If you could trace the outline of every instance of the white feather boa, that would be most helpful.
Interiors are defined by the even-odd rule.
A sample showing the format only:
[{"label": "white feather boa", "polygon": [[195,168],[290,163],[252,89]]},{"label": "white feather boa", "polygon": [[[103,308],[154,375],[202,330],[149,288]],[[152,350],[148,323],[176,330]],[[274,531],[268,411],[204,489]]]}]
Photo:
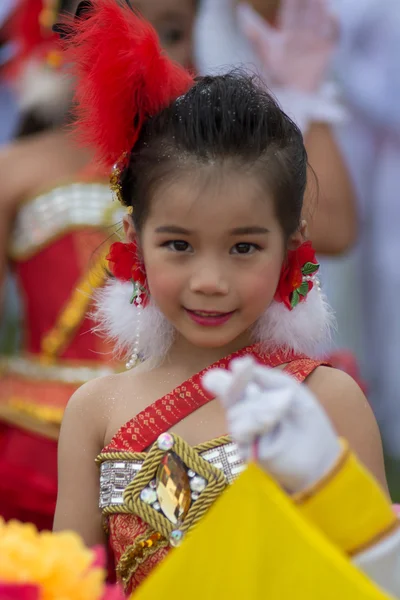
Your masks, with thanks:
[{"label": "white feather boa", "polygon": [[[142,360],[150,360],[154,364],[160,362],[167,353],[174,339],[174,329],[155,304],[151,303],[144,309],[139,310],[134,304],[130,304],[132,293],[132,283],[111,279],[105,287],[94,294],[95,308],[92,316],[98,324],[95,330],[114,343],[116,354],[128,358],[134,353],[137,334],[139,330],[139,353]],[[292,351],[312,357],[317,355],[319,346],[329,338],[334,322],[333,314],[322,293],[314,287],[308,295],[306,300],[290,311],[282,304],[274,301],[253,328],[254,342],[262,343],[269,352],[278,349],[288,352]]]}]

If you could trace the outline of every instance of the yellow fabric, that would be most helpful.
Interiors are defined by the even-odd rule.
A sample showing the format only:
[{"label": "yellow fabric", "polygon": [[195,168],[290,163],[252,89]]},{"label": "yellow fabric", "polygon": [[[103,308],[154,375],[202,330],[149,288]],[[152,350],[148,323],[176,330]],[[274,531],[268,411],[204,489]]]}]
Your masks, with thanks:
[{"label": "yellow fabric", "polygon": [[218,599],[241,600],[258,600],[265,598],[277,600],[382,600],[390,598],[379,590],[340,553],[320,532],[304,519],[292,501],[282,492],[278,486],[255,465],[250,465],[234,484],[227,490],[179,548],[171,553],[155,572],[145,581],[133,595],[134,600],[153,600],[163,595],[170,597],[188,596],[192,600]]},{"label": "yellow fabric", "polygon": [[315,525],[336,545],[348,554],[353,554],[369,546],[397,525],[398,520],[387,498],[379,485],[369,472],[363,467],[354,454],[345,449],[345,456],[333,473],[308,493],[306,492],[296,500],[301,514]]}]

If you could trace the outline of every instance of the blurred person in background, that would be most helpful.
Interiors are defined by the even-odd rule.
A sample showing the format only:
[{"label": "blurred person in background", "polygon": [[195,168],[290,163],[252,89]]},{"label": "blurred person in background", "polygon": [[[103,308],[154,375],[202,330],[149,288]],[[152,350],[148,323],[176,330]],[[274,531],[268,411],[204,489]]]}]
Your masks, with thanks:
[{"label": "blurred person in background", "polygon": [[[17,50],[15,44],[10,41],[10,24],[14,13],[18,5],[18,0],[3,0],[0,7],[0,146],[9,141],[15,133],[18,125],[19,112],[14,91],[6,75],[7,70],[7,66]],[[17,335],[19,316],[20,313],[13,279],[8,275],[6,282],[4,293],[7,314],[7,318],[0,322],[0,353],[5,351],[8,352],[15,348],[17,341]]]},{"label": "blurred person in background", "polygon": [[381,426],[387,452],[392,457],[400,459],[400,373],[398,359],[400,352],[400,323],[397,301],[400,294],[399,241],[400,207],[399,197],[400,179],[400,76],[399,60],[400,50],[400,3],[396,0],[331,0],[339,20],[342,33],[335,64],[335,73],[352,120],[337,129],[338,138],[355,183],[359,199],[360,226],[362,233],[355,260],[354,275],[360,279],[360,303],[364,308],[364,319],[366,359],[365,371],[367,375],[372,403]]},{"label": "blurred person in background", "polygon": [[[357,356],[362,356],[361,324],[355,286],[347,259],[335,256],[346,252],[351,248],[357,236],[356,202],[346,165],[333,133],[334,126],[347,118],[341,105],[336,88],[329,76],[332,58],[337,47],[339,36],[338,23],[331,12],[328,0],[254,0],[247,2],[232,0],[203,0],[196,30],[196,57],[200,73],[223,70],[232,65],[244,66],[259,74],[275,95],[283,108],[300,127],[304,135],[310,164],[316,176],[316,181],[311,175],[305,213],[309,226],[309,235],[321,259],[324,290],[337,315],[338,330],[331,346],[322,350],[331,352],[339,348],[347,348]],[[354,358],[348,353],[334,353],[335,366],[342,367],[354,376],[358,375]]]},{"label": "blurred person in background", "polygon": [[33,522],[41,528],[51,528],[56,497],[57,475],[56,451],[59,426],[66,403],[75,389],[85,380],[113,371],[105,345],[92,331],[92,323],[87,314],[91,290],[102,283],[104,247],[100,247],[110,234],[114,220],[112,199],[106,176],[90,168],[91,154],[75,146],[65,128],[70,116],[72,84],[63,67],[57,37],[50,31],[58,10],[69,10],[68,1],[60,5],[54,0],[21,0],[10,28],[18,52],[8,67],[7,75],[15,86],[21,118],[16,140],[0,149],[0,278],[4,288],[6,271],[9,267],[14,274],[23,311],[21,354],[1,358],[0,369],[0,516]]},{"label": "blurred person in background", "polygon": [[[20,6],[15,27],[19,53],[12,67],[22,114],[18,139],[0,152],[0,277],[4,278],[6,266],[11,265],[16,276],[24,313],[22,353],[17,356],[2,358],[0,381],[0,516],[33,522],[40,528],[51,528],[57,492],[57,442],[60,422],[69,397],[85,381],[114,371],[119,365],[111,363],[109,349],[93,331],[93,323],[88,312],[94,288],[101,286],[106,276],[104,259],[122,216],[119,203],[113,202],[109,184],[109,174],[99,173],[91,161],[91,153],[75,145],[66,127],[70,121],[73,84],[64,70],[57,36],[50,32],[59,12],[83,15],[84,5],[76,1],[26,0]],[[167,53],[186,66],[192,66],[191,34],[197,4],[195,0],[184,1],[138,2],[134,5],[155,24]]]}]

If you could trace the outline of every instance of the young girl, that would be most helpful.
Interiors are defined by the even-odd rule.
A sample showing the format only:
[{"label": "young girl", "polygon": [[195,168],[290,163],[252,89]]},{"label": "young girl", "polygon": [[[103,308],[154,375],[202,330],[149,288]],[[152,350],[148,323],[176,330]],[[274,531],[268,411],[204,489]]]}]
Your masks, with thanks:
[{"label": "young girl", "polygon": [[[242,468],[240,457],[225,434],[227,430],[223,408],[201,386],[201,375],[213,365],[226,368],[232,357],[251,355],[261,364],[285,371],[312,390],[328,413],[338,433],[347,439],[361,459],[385,486],[379,431],[363,394],[350,378],[308,357],[329,330],[330,318],[316,279],[318,265],[311,245],[304,241],[303,198],[306,185],[307,157],[300,131],[277,105],[261,83],[239,72],[195,80],[161,53],[155,34],[134,12],[109,0],[98,0],[82,19],[67,28],[68,61],[76,65],[81,134],[97,146],[99,157],[109,164],[116,162],[112,184],[130,214],[123,219],[127,243],[114,245],[108,259],[114,278],[99,299],[98,313],[108,334],[141,365],[128,372],[89,382],[74,394],[65,413],[59,445],[59,491],[54,528],[78,530],[88,545],[104,542],[103,516],[120,578],[128,591],[137,586],[167,553],[169,542],[164,514],[175,524],[186,514],[191,515],[186,527],[195,523],[224,488],[216,486],[199,512],[188,508],[199,499],[207,479],[199,454],[211,462],[208,468],[232,481]],[[180,437],[179,445],[191,468],[186,473],[179,459],[161,461],[158,448],[171,449],[171,436],[165,435],[153,446],[159,436],[171,430]],[[150,448],[149,464],[134,481],[135,494],[130,483]],[[164,492],[174,490],[172,502]],[[101,479],[94,461],[101,463]]]}]

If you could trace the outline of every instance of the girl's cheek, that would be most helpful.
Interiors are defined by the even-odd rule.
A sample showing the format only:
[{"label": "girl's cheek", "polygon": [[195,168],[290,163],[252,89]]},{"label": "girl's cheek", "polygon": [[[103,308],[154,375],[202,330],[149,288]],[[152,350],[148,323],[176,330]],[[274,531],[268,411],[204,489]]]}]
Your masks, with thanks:
[{"label": "girl's cheek", "polygon": [[150,268],[147,274],[150,293],[155,298],[167,298],[176,295],[180,287],[180,279],[174,271],[168,270],[170,269],[155,267]]},{"label": "girl's cheek", "polygon": [[245,277],[240,287],[241,287],[246,297],[253,300],[256,299],[262,301],[267,301],[274,296],[278,285],[281,268],[279,264],[277,267],[273,266],[259,271],[259,272],[249,275]]}]

